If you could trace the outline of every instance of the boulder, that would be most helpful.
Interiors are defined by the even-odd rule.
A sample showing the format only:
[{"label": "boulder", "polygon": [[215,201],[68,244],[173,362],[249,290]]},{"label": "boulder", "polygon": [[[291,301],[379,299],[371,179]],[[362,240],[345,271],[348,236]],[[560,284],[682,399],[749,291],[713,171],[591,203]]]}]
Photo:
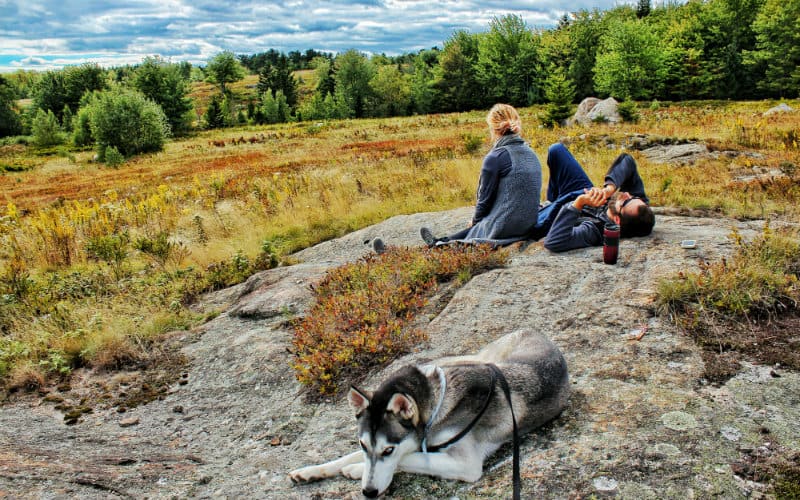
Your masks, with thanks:
[{"label": "boulder", "polygon": [[584,125],[589,124],[596,120],[601,120],[611,123],[618,123],[622,120],[618,112],[618,102],[612,97],[602,100],[592,97],[587,97],[580,103],[576,112],[571,119],[568,120],[568,125],[576,124],[580,124]]}]

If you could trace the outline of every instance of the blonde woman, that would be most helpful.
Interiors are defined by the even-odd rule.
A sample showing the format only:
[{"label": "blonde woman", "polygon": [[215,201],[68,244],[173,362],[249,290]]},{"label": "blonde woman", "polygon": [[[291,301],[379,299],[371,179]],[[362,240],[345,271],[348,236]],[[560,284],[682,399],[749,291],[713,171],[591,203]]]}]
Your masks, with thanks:
[{"label": "blonde woman", "polygon": [[474,243],[490,243],[500,247],[526,238],[537,223],[538,203],[541,187],[541,166],[537,156],[521,137],[522,127],[520,116],[515,108],[506,104],[495,104],[487,114],[487,122],[493,143],[493,147],[483,160],[477,192],[477,200],[473,216],[468,228],[451,236],[436,238],[427,227],[420,228],[420,234],[427,245],[432,246],[454,241]]}]

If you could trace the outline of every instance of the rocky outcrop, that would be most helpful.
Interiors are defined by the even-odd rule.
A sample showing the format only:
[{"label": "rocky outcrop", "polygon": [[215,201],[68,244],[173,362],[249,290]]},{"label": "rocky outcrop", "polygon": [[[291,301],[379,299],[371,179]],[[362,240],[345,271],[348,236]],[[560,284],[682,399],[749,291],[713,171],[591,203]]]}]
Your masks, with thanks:
[{"label": "rocky outcrop", "polygon": [[584,125],[599,121],[611,123],[618,123],[622,121],[618,111],[618,102],[612,97],[602,100],[592,97],[584,99],[579,105],[577,110],[573,117],[566,121],[568,125],[580,124]]},{"label": "rocky outcrop", "polygon": [[[800,374],[777,367],[750,365],[721,386],[705,382],[699,348],[652,308],[658,279],[731,253],[731,229],[749,238],[762,228],[759,222],[660,215],[652,237],[622,241],[618,265],[603,265],[599,247],[552,255],[538,243],[511,246],[511,264],[475,277],[460,289],[437,316],[426,319],[429,342],[386,369],[367,374],[365,387],[372,387],[402,363],[440,356],[473,352],[507,332],[526,327],[545,333],[563,350],[569,366],[573,391],[568,408],[558,419],[523,438],[521,462],[524,498],[568,498],[614,496],[621,498],[758,498],[765,486],[750,479],[735,464],[743,457],[781,445],[800,449]],[[119,414],[114,408],[96,408],[69,427],[53,404],[38,398],[15,398],[0,407],[0,496],[19,498],[360,498],[358,483],[341,478],[296,487],[286,476],[289,470],[356,450],[355,419],[342,397],[314,404],[304,401],[290,366],[291,332],[286,320],[307,310],[310,286],[326,269],[370,252],[369,242],[378,235],[390,245],[418,245],[420,224],[444,234],[463,227],[472,212],[467,208],[452,211],[399,216],[295,254],[298,265],[262,272],[235,288],[205,298],[207,308],[228,304],[226,311],[196,331],[181,333],[184,353],[190,360],[189,370],[164,398]],[[511,446],[506,446],[488,460],[482,480],[471,484],[398,474],[390,494],[398,498],[508,498],[511,490]],[[682,239],[697,239],[697,249],[681,249]]]}]

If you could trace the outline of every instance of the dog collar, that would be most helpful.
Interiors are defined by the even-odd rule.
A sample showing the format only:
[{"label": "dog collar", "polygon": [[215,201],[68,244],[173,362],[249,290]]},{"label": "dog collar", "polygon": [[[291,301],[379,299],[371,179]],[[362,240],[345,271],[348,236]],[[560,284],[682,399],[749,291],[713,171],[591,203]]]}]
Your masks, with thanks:
[{"label": "dog collar", "polygon": [[440,367],[436,366],[435,369],[439,377],[440,385],[440,392],[437,404],[429,420],[426,424],[424,429],[422,442],[421,445],[421,449],[422,453],[427,453],[427,440],[428,434],[442,406],[446,388],[446,380],[444,372]]}]

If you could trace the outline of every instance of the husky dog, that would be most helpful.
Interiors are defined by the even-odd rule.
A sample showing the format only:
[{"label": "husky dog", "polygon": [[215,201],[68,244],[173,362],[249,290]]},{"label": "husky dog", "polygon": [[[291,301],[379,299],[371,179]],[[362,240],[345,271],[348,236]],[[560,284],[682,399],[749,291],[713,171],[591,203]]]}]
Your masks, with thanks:
[{"label": "husky dog", "polygon": [[[292,471],[289,475],[296,484],[333,477],[340,473],[350,479],[362,479],[362,494],[370,499],[384,495],[397,471],[428,475],[471,482],[477,481],[482,475],[483,461],[513,436],[515,423],[508,402],[510,398],[519,432],[527,432],[558,416],[567,403],[569,386],[566,362],[558,348],[544,336],[529,330],[518,330],[491,343],[476,355],[444,358],[428,364],[402,367],[372,393],[352,387],[347,398],[356,412],[360,450],[333,461]],[[501,386],[509,388],[507,394]]]}]

